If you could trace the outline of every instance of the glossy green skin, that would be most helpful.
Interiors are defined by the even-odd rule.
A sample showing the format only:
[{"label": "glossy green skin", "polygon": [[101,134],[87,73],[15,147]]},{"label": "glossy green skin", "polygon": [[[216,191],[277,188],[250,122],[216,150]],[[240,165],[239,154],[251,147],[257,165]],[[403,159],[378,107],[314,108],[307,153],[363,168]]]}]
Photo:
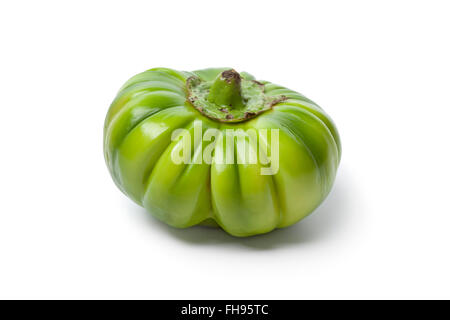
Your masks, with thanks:
[{"label": "glossy green skin", "polygon": [[[244,122],[232,124],[220,123],[205,117],[186,101],[185,83],[188,77],[194,75],[206,81],[212,81],[219,73],[230,68],[205,69],[193,72],[184,72],[163,68],[154,68],[137,75],[126,82],[111,105],[105,120],[104,133],[104,153],[107,165],[115,182],[124,193],[159,219],[174,227],[184,228],[199,224],[217,224],[230,234],[236,236],[247,236],[264,233],[294,224],[309,214],[325,199],[333,184],[340,159],[341,149],[338,132],[332,121],[319,106],[302,95],[286,88],[264,81],[266,94],[275,96],[284,95],[288,98],[257,117]],[[279,172],[274,175],[260,175],[260,164],[174,164],[169,154],[178,141],[171,141],[172,130],[183,127],[192,130],[194,120],[202,120],[203,129],[216,128],[223,132],[227,128],[279,129]],[[244,71],[241,76],[246,79],[255,79]],[[202,143],[198,148],[204,148],[209,143]]]}]

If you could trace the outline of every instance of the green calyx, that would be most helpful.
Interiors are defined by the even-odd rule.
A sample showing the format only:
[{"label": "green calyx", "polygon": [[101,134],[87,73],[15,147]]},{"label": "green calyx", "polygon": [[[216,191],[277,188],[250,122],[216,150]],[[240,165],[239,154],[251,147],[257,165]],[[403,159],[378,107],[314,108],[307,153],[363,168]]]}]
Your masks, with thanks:
[{"label": "green calyx", "polygon": [[240,122],[248,120],[257,116],[263,112],[269,110],[276,104],[286,99],[285,96],[274,97],[268,96],[264,93],[264,84],[254,80],[245,80],[233,68],[220,73],[214,81],[203,81],[199,78],[195,76],[188,78],[186,84],[188,101],[199,111],[207,117],[220,122]]}]

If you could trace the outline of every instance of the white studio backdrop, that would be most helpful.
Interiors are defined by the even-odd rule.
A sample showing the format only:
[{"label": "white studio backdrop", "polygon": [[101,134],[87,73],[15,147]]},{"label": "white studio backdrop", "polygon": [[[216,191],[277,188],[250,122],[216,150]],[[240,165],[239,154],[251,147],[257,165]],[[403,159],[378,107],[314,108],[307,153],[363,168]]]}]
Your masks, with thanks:
[{"label": "white studio backdrop", "polygon": [[[0,3],[1,172],[0,231],[0,298],[58,298],[217,299],[414,298],[450,298],[450,216],[449,193],[450,41],[450,3],[444,1],[84,1],[12,1]],[[322,106],[336,123],[342,138],[343,156],[333,192],[315,213],[296,225],[261,236],[243,239],[233,238],[219,230],[200,228],[177,230],[158,222],[120,193],[107,172],[102,153],[102,131],[105,114],[119,87],[131,76],[154,66],[191,70],[225,65],[301,92]]]}]

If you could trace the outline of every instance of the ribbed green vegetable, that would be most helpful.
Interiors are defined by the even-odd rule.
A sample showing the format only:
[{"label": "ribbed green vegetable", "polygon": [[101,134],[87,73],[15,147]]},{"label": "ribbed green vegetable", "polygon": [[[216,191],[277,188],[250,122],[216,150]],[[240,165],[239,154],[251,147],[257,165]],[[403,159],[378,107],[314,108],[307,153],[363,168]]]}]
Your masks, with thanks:
[{"label": "ribbed green vegetable", "polygon": [[[216,224],[234,236],[247,236],[269,232],[274,229],[292,225],[312,212],[325,198],[331,189],[340,160],[341,148],[338,132],[332,121],[319,106],[299,93],[265,81],[255,81],[252,76],[244,72],[239,74],[229,68],[208,69],[191,72],[184,72],[163,68],[155,68],[134,76],[124,84],[111,105],[105,120],[104,133],[104,153],[107,165],[115,182],[124,193],[159,219],[175,227],[184,228],[199,224]],[[242,129],[244,139],[249,142],[251,137],[246,130],[250,129],[256,132],[259,141],[264,141],[264,129],[278,129],[278,168],[270,174],[261,174],[261,168],[268,168],[272,164],[263,164],[276,150],[270,150],[275,135],[266,138],[267,154],[257,154],[257,163],[236,163],[244,155],[237,145],[217,144],[218,140],[226,141],[227,129]],[[174,163],[173,158],[186,143],[190,144],[189,154],[195,163]],[[216,145],[195,136],[194,132],[200,124],[203,134],[210,128],[217,129]],[[172,141],[173,133],[180,128],[186,128],[192,135],[189,142],[180,137]],[[220,154],[226,154],[227,149],[237,160],[233,163],[216,163]],[[208,145],[213,157],[213,164],[201,161],[200,156],[207,152]]]}]

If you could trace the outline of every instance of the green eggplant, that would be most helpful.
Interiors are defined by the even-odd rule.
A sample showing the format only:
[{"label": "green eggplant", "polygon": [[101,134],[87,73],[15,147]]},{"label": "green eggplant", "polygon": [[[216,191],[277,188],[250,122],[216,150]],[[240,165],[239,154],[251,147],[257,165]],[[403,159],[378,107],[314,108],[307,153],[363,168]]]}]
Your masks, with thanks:
[{"label": "green eggplant", "polygon": [[174,227],[185,228],[197,225],[217,226],[234,236],[242,237],[265,233],[294,224],[312,212],[326,198],[332,187],[341,157],[341,145],[338,132],[332,120],[318,105],[301,94],[281,86],[265,81],[257,81],[252,75],[229,68],[211,68],[191,72],[179,71],[166,68],[153,68],[131,78],[120,88],[107,113],[104,126],[104,156],[111,176],[122,192],[157,218]]}]

